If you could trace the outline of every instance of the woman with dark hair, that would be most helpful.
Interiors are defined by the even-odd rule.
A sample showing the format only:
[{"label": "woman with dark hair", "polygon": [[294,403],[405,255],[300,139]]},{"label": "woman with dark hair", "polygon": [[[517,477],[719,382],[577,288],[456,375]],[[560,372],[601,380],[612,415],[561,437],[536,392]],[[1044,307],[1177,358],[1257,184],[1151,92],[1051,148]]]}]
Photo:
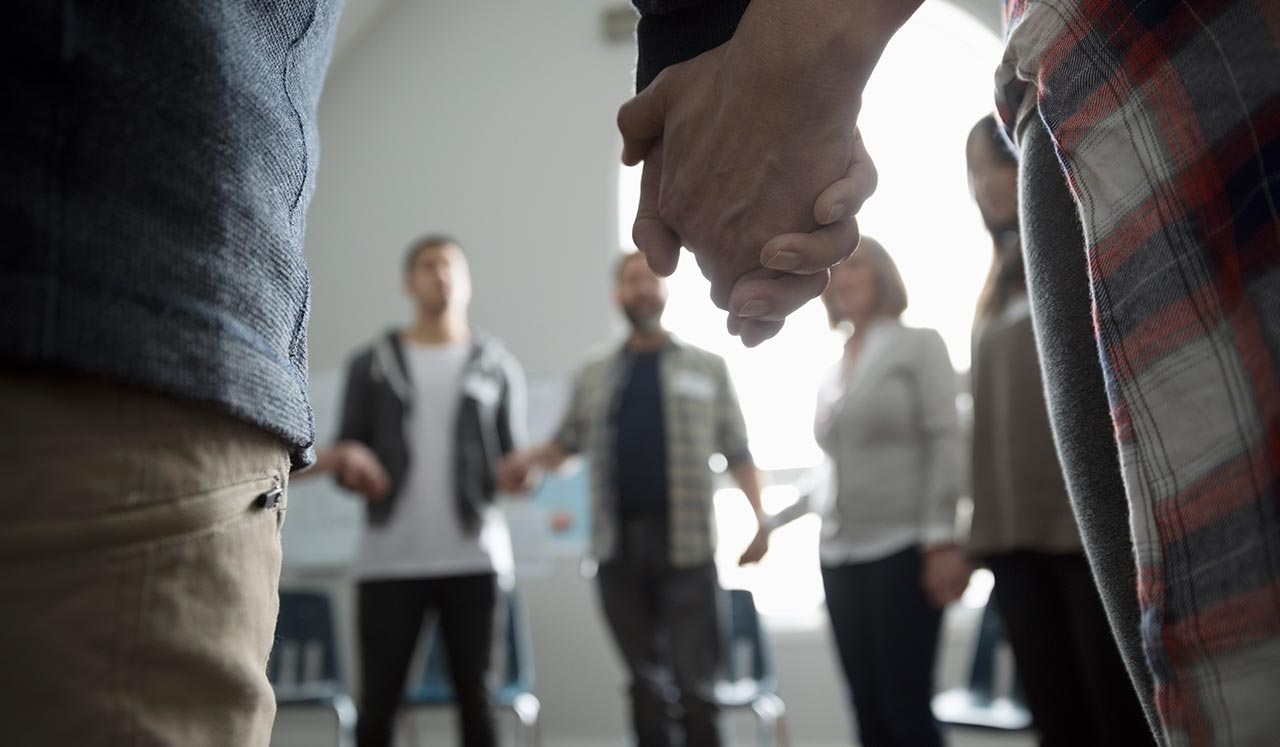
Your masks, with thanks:
[{"label": "woman with dark hair", "polygon": [[822,517],[820,560],[833,636],[856,712],[863,747],[941,747],[942,738],[930,706],[942,608],[964,592],[970,569],[955,536],[955,506],[962,487],[963,448],[956,410],[957,381],[944,342],[935,330],[906,327],[899,318],[907,306],[907,292],[891,256],[875,241],[866,237],[852,257],[833,269],[831,284],[822,297],[832,325],[849,332],[843,356],[821,391],[815,426],[816,437],[832,468],[821,489],[767,522],[774,528],[811,509]]},{"label": "woman with dark hair", "polygon": [[1018,225],[1017,158],[1004,139],[993,116],[987,116],[972,129],[967,142],[967,163],[972,193],[993,240],[993,259],[975,318],[971,375],[974,412],[972,460],[973,519],[968,548],[975,561],[988,566],[995,576],[994,601],[1005,624],[1026,696],[1044,747],[1128,747],[1152,744],[1152,737],[1115,644],[1083,550],[1051,432],[1027,294]]},{"label": "woman with dark hair", "polygon": [[1021,253],[1018,217],[1017,180],[1018,158],[996,125],[994,117],[989,115],[972,127],[967,141],[966,152],[971,191],[982,215],[983,221],[993,240],[993,257],[987,279],[979,298],[978,307],[979,320],[999,311],[1015,297],[1026,298],[1026,286]]}]

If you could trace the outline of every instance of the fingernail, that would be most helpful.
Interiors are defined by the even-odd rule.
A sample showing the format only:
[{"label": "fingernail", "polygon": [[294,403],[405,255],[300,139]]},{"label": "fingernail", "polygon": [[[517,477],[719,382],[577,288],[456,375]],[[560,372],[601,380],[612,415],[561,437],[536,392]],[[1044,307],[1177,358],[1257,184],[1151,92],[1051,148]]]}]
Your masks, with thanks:
[{"label": "fingernail", "polygon": [[833,205],[829,213],[826,224],[834,223],[845,215],[847,208],[843,203],[838,203]]},{"label": "fingernail", "polygon": [[784,249],[777,252],[767,261],[765,266],[771,269],[787,272],[793,271],[799,268],[801,263],[802,258],[800,253],[793,250],[788,250]]},{"label": "fingernail", "polygon": [[769,305],[767,301],[760,299],[754,299],[742,305],[736,313],[739,317],[748,318],[760,317],[769,311]]}]

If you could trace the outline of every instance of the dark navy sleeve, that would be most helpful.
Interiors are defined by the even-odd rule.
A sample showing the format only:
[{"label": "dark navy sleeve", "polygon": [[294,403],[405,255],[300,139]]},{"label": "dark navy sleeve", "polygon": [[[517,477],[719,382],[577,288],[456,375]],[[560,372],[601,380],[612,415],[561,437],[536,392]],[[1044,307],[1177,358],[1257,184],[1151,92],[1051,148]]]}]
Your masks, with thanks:
[{"label": "dark navy sleeve", "polygon": [[750,0],[632,0],[640,16],[637,33],[636,91],[642,91],[666,67],[683,62],[724,43],[732,37]]}]

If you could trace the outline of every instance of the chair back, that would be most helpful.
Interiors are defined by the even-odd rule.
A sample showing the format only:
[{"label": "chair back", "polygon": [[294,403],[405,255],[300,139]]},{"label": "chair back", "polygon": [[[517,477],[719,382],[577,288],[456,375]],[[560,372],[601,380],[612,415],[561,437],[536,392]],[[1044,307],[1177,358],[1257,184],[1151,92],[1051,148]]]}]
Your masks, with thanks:
[{"label": "chair back", "polygon": [[772,653],[767,643],[752,593],[743,589],[733,589],[722,592],[722,646],[721,679],[731,683],[753,682],[758,693],[776,693],[778,686],[778,678]]},{"label": "chair back", "polygon": [[268,677],[275,688],[294,688],[341,682],[333,611],[330,598],[321,592],[280,590],[280,605],[273,648],[267,665]]},{"label": "chair back", "polygon": [[935,695],[932,701],[932,708],[936,718],[944,723],[1006,731],[1022,731],[1032,727],[1032,717],[1026,706],[1018,679],[1010,658],[999,653],[1005,648],[1003,626],[994,603],[988,602],[978,626],[968,684]]},{"label": "chair back", "polygon": [[[496,694],[497,703],[509,706],[519,694],[532,692],[534,680],[531,634],[526,610],[518,593],[513,591],[503,596],[500,602],[503,608],[498,616],[500,645],[496,647],[495,654],[502,660],[501,679]],[[425,661],[418,675],[406,688],[405,701],[418,705],[447,704],[455,701],[443,638],[437,623],[425,627],[420,645],[426,648]]]},{"label": "chair back", "polygon": [[996,696],[996,671],[999,646],[1004,639],[1003,624],[994,604],[988,603],[985,608],[981,619],[971,667],[969,689],[973,695],[990,700]]}]

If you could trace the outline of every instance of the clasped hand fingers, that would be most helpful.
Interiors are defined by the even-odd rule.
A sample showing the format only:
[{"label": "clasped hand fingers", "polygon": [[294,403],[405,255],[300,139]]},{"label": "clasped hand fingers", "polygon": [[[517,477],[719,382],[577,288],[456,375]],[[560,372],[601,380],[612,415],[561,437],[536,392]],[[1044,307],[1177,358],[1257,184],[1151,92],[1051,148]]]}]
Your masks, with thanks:
[{"label": "clasped hand fingers", "polygon": [[[753,121],[706,122],[707,79],[725,77],[722,48],[666,70],[653,84],[621,107],[617,122],[624,139],[623,163],[644,163],[633,239],[657,274],[669,275],[677,268],[682,244],[694,254],[704,275],[712,282],[712,300],[729,313],[729,331],[753,346],[777,333],[788,315],[823,292],[829,278],[828,268],[850,256],[860,239],[855,215],[875,188],[878,175],[857,129],[819,128],[807,138],[792,137],[791,127],[773,134],[756,132]],[[856,119],[856,102],[851,112],[836,112]]]}]

